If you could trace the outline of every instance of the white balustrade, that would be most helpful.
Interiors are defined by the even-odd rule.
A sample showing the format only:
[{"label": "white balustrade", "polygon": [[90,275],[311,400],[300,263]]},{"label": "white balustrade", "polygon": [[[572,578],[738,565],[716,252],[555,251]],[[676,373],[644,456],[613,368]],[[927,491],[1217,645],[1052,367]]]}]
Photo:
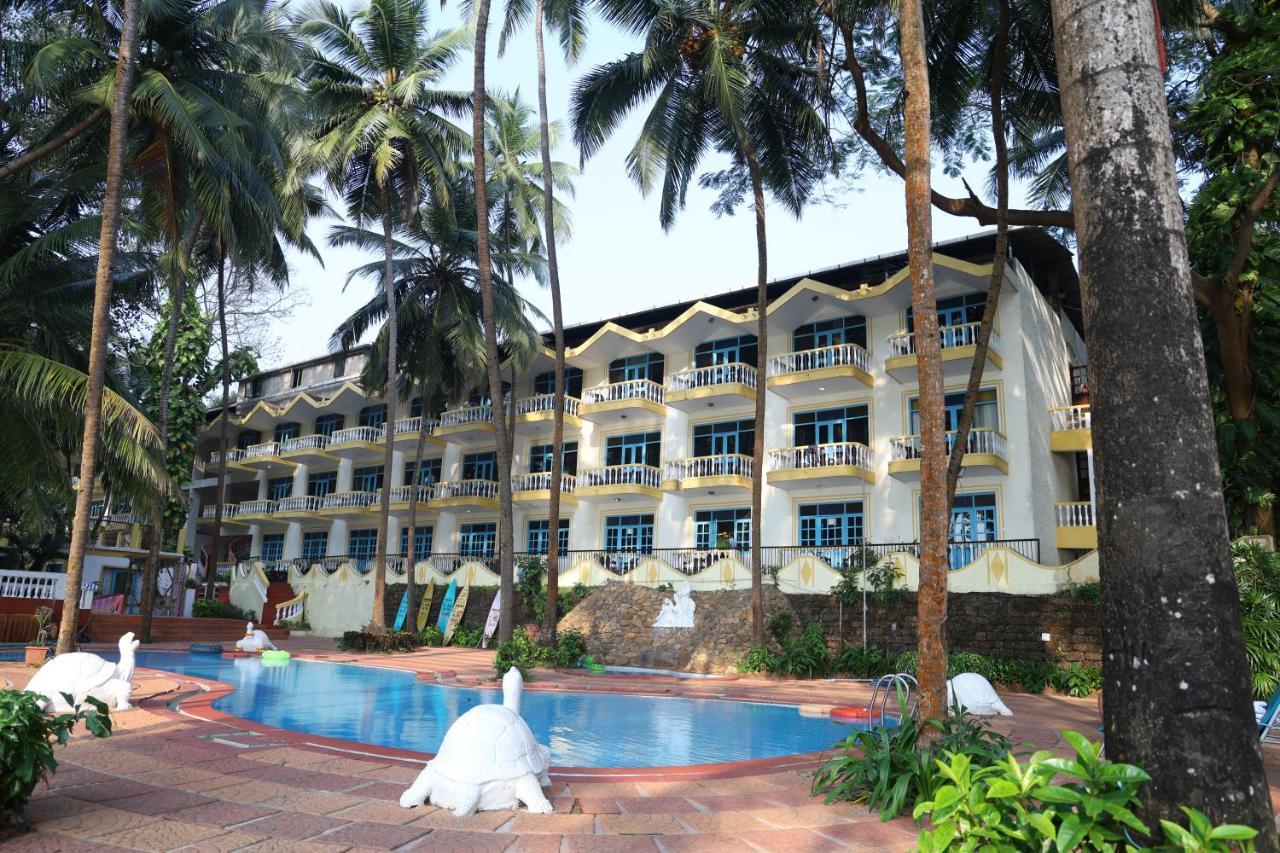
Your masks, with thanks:
[{"label": "white balustrade", "polygon": [[243,450],[237,448],[224,451],[215,451],[210,454],[209,461],[209,465],[232,464],[238,462],[243,458],[244,454]]},{"label": "white balustrade", "polygon": [[634,399],[660,404],[665,403],[665,389],[663,385],[647,379],[639,379],[607,384],[584,390],[582,400],[583,404],[592,404]]},{"label": "white balustrade", "polygon": [[[969,431],[965,454],[979,453],[995,455],[1002,459],[1007,459],[1005,436],[997,430],[988,428],[974,428]],[[891,461],[920,459],[922,451],[921,437],[917,435],[909,435],[891,438]],[[948,431],[946,435],[948,454],[952,451],[957,435],[957,431]]]},{"label": "white balustrade", "polygon": [[329,445],[335,445],[353,442],[379,443],[383,436],[382,429],[366,426],[358,426],[335,431],[330,438]]},{"label": "white balustrade", "polygon": [[492,405],[479,405],[477,406],[468,406],[458,409],[445,411],[441,415],[439,424],[441,428],[480,423],[493,423]]},{"label": "white balustrade", "polygon": [[292,599],[277,604],[275,608],[275,622],[278,624],[283,621],[293,621],[302,615],[306,594],[304,591]]},{"label": "white balustrade", "polygon": [[[394,435],[418,434],[423,428],[424,417],[420,416],[416,416],[397,419],[394,423]],[[425,423],[426,432],[430,433],[436,424],[436,421],[432,419],[425,419]]]},{"label": "white balustrade", "polygon": [[1064,407],[1050,408],[1051,427],[1053,431],[1091,429],[1091,411],[1089,403]]},{"label": "white balustrade", "polygon": [[845,442],[776,449],[769,453],[770,466],[772,470],[799,470],[838,466],[854,466],[870,471],[874,466],[873,454],[869,447],[861,443]]},{"label": "white balustrade", "polygon": [[1057,527],[1095,527],[1095,512],[1093,504],[1086,502],[1067,502],[1055,504],[1056,521]]},{"label": "white balustrade", "polygon": [[337,492],[324,496],[320,507],[325,510],[334,509],[364,509],[370,507],[377,501],[378,493],[370,491],[353,491],[349,492]]},{"label": "white balustrade", "polygon": [[852,342],[830,346],[787,353],[773,357],[769,361],[769,376],[778,376],[824,368],[844,366],[851,366],[866,372],[870,372],[870,361],[866,349]]},{"label": "white balustrade", "polygon": [[694,478],[724,476],[735,476],[752,477],[752,457],[744,454],[719,454],[715,455],[669,460],[664,464],[663,479],[670,480],[679,480]]},{"label": "white balustrade", "polygon": [[317,434],[293,437],[281,443],[280,452],[286,453],[303,450],[321,450],[326,447],[330,440],[328,436]]},{"label": "white balustrade", "polygon": [[660,487],[662,471],[656,467],[640,464],[623,464],[583,470],[578,474],[578,485],[584,488],[600,486],[629,485],[656,488]]},{"label": "white balustrade", "polygon": [[242,502],[239,506],[238,514],[242,516],[249,515],[266,515],[274,512],[278,501],[272,500],[256,500],[254,501]]},{"label": "white balustrade", "polygon": [[248,577],[264,604],[268,599],[269,582],[260,565],[254,563]]},{"label": "white balustrade", "polygon": [[279,455],[279,443],[274,441],[252,445],[244,449],[242,458],[246,460],[255,458],[275,456]]},{"label": "white balustrade", "polygon": [[[211,504],[202,507],[201,514],[201,519],[215,520],[217,516],[217,504]],[[223,520],[235,517],[239,510],[239,504],[224,504],[222,515]]]},{"label": "white balustrade", "polygon": [[[974,322],[948,326],[943,326],[939,328],[940,344],[942,349],[977,345],[981,323]],[[915,336],[912,332],[901,331],[889,336],[888,341],[891,357],[912,355],[916,353]],[[993,328],[988,339],[988,349],[999,352],[1000,347],[999,333]]]},{"label": "white balustrade", "polygon": [[[513,474],[512,483],[513,492],[528,491],[544,491],[550,489],[551,477],[551,472]],[[576,487],[577,478],[573,475],[567,474],[562,474],[561,483],[561,492],[567,494],[572,494]]]},{"label": "white balustrade", "polygon": [[66,575],[60,572],[5,571],[0,571],[0,598],[12,598],[50,600],[61,600],[65,595]]},{"label": "white balustrade", "polygon": [[[518,416],[543,412],[550,412],[554,410],[554,394],[547,393],[518,399],[515,405],[515,414]],[[577,416],[581,402],[578,398],[570,396],[566,394],[564,398],[564,413],[573,416]]]},{"label": "white balustrade", "polygon": [[740,384],[752,389],[756,388],[757,371],[755,367],[744,363],[731,363],[685,369],[672,374],[668,381],[668,389],[673,392],[690,390],[727,384]]},{"label": "white balustrade", "polygon": [[[403,485],[391,488],[390,499],[391,503],[408,503],[413,499],[416,491],[416,501],[420,503],[428,501],[430,497],[430,491],[428,487],[423,485]],[[381,496],[379,492],[379,501]]]},{"label": "white balustrade", "polygon": [[433,500],[439,500],[457,498],[472,498],[497,499],[497,483],[489,480],[462,480],[460,481],[444,481],[433,484],[431,496]]},{"label": "white balustrade", "polygon": [[308,495],[281,499],[278,503],[275,512],[280,513],[312,512],[320,509],[322,505],[322,498]]}]

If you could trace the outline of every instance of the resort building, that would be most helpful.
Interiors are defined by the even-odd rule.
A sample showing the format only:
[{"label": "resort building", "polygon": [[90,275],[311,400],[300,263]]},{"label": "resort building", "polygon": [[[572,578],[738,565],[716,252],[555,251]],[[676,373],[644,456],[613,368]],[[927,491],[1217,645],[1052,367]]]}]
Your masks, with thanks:
[{"label": "resort building", "polygon": [[[614,577],[661,582],[684,576],[702,584],[738,583],[748,570],[752,447],[764,442],[763,561],[771,574],[821,567],[827,577],[864,559],[861,544],[878,554],[914,554],[921,512],[916,360],[906,255],[898,252],[774,282],[769,286],[767,371],[758,376],[754,286],[569,328],[562,519],[554,526],[548,517],[553,359],[549,347],[517,372],[507,393],[514,410],[514,526],[517,551],[544,554],[550,535],[559,536],[562,576],[568,581]],[[380,489],[392,489],[391,554],[406,553],[408,497],[417,489],[418,521],[414,535],[421,574],[448,577],[466,563],[494,566],[498,514],[493,414],[483,387],[430,423],[424,459],[416,472],[413,459],[424,408],[419,400],[406,400],[395,413],[362,393],[358,381],[368,350],[355,348],[241,379],[232,412],[214,413],[200,440],[187,545],[197,554],[207,551],[217,510],[216,471],[228,471],[221,513],[224,549],[216,560],[294,576],[366,572],[374,562]],[[995,549],[1018,563],[1056,567],[1074,562],[1094,548],[1089,417],[1077,276],[1069,252],[1039,228],[1012,231],[1005,278],[952,517],[950,561],[960,571]],[[989,233],[936,245],[934,254],[949,429],[957,425],[988,285],[995,236]],[[768,390],[764,435],[753,434],[754,393],[761,381]],[[394,465],[382,470],[385,430],[395,430]],[[230,418],[228,452],[217,452],[221,416]],[[984,568],[995,587],[1004,568]],[[403,576],[403,560],[392,560],[391,572]],[[660,565],[641,578],[641,564]]]}]

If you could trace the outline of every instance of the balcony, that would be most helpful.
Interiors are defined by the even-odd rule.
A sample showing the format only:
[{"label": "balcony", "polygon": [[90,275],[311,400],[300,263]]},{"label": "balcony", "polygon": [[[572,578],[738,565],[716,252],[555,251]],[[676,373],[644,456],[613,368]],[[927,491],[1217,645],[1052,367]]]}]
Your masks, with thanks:
[{"label": "balcony", "polygon": [[358,426],[335,431],[330,437],[326,452],[331,456],[350,459],[356,462],[367,462],[383,457],[386,451],[383,443],[383,431],[380,427]]},{"label": "balcony", "polygon": [[316,496],[299,496],[286,498],[278,501],[274,516],[286,520],[298,520],[318,518],[322,517],[320,511],[322,507],[323,498]]},{"label": "balcony", "polygon": [[[222,525],[241,525],[249,522],[240,520],[239,513],[240,505],[233,503],[223,504],[222,511]],[[209,504],[201,507],[200,522],[216,523],[217,504]]]},{"label": "balcony", "polygon": [[275,511],[278,502],[273,500],[255,500],[240,503],[236,515],[237,520],[244,522],[258,523],[269,520]]},{"label": "balcony", "polygon": [[497,494],[497,482],[489,480],[478,480],[444,481],[437,483],[432,487],[430,504],[431,508],[449,510],[458,509],[471,510],[475,509],[494,510],[498,509]]},{"label": "balcony", "polygon": [[1088,550],[1097,549],[1097,535],[1094,504],[1088,502],[1055,503],[1056,525],[1056,544],[1059,549]]},{"label": "balcony", "polygon": [[668,405],[686,412],[699,411],[718,404],[723,407],[754,404],[758,373],[754,367],[743,363],[733,363],[684,369],[669,376],[666,391],[666,401]]},{"label": "balcony", "polygon": [[426,422],[426,443],[441,444],[440,440],[433,438],[433,433],[437,424],[437,420],[418,416],[397,419],[394,423],[393,443],[399,446],[413,447],[416,443],[422,430],[424,419]]},{"label": "balcony", "polygon": [[[954,378],[967,377],[976,352],[976,346],[981,323],[968,323],[939,328],[943,371],[945,377]],[[914,333],[902,331],[890,336],[888,340],[889,354],[885,363],[886,372],[901,382],[915,381],[917,373],[917,357]],[[998,369],[1003,368],[1000,353],[1000,337],[993,328],[988,339],[987,363]]]},{"label": "balcony", "polygon": [[303,435],[282,442],[280,446],[280,457],[288,462],[309,465],[335,461],[335,457],[327,453],[326,449],[330,441],[330,437],[319,434]]},{"label": "balcony", "polygon": [[[541,505],[550,500],[550,485],[552,481],[550,472],[541,472],[537,473],[517,474],[512,477],[513,502],[523,505]],[[561,474],[561,507],[572,507],[577,505],[576,489],[577,485],[577,476],[570,474]]]},{"label": "balcony", "polygon": [[[428,502],[431,496],[431,488],[424,485],[403,485],[391,488],[390,498],[391,512],[396,513],[408,512],[411,500],[416,499],[416,512],[425,513],[429,508]],[[379,493],[375,504],[380,506],[381,494]]]},{"label": "balcony", "polygon": [[349,520],[368,519],[378,511],[376,504],[378,493],[371,491],[332,492],[322,498],[319,510],[320,514],[325,517],[335,517]]},{"label": "balcony", "polygon": [[579,413],[582,418],[603,425],[617,424],[628,419],[647,414],[661,418],[666,416],[665,387],[646,378],[602,385],[584,391]]},{"label": "balcony", "polygon": [[[516,429],[536,435],[550,435],[553,430],[554,410],[554,394],[541,394],[520,399],[515,402]],[[580,414],[581,400],[567,395],[564,398],[564,413],[563,422],[565,430],[580,431],[582,424]]]},{"label": "balcony", "polygon": [[820,394],[845,393],[873,386],[868,352],[863,347],[851,342],[831,346],[782,354],[769,359],[767,388],[786,398],[792,399]]},{"label": "balcony", "polygon": [[874,456],[869,447],[860,443],[846,442],[776,449],[770,452],[767,483],[784,489],[835,486],[851,486],[854,479],[860,479],[869,484],[875,484]]},{"label": "balcony", "polygon": [[212,451],[205,466],[206,473],[212,474],[225,467],[229,469],[237,467],[245,451],[237,448],[232,448],[225,451]]},{"label": "balcony", "polygon": [[750,493],[752,483],[752,457],[744,454],[717,454],[717,455],[693,457],[666,461],[663,467],[663,488],[688,494],[700,490],[712,490],[729,494]]},{"label": "balcony", "polygon": [[[1005,436],[997,430],[986,428],[975,428],[970,431],[962,465],[969,473],[1008,474],[1008,466]],[[917,479],[920,472],[921,438],[918,434],[891,438],[891,452],[889,466],[889,474],[904,479]],[[956,437],[956,431],[947,431],[948,452],[953,448]]]},{"label": "balcony", "polygon": [[461,443],[474,443],[491,439],[494,433],[493,412],[491,405],[478,405],[442,412],[435,434],[440,438]]},{"label": "balcony", "polygon": [[1092,450],[1091,427],[1091,414],[1090,405],[1086,404],[1054,408],[1049,410],[1051,429],[1051,450],[1057,452],[1079,452]]},{"label": "balcony", "polygon": [[585,500],[632,497],[661,499],[662,470],[656,467],[640,464],[623,464],[583,470],[578,473],[576,493],[579,498]]},{"label": "balcony", "polygon": [[281,456],[282,446],[280,442],[271,441],[245,447],[239,463],[240,467],[252,470],[258,470],[276,473],[292,470],[296,463]]}]

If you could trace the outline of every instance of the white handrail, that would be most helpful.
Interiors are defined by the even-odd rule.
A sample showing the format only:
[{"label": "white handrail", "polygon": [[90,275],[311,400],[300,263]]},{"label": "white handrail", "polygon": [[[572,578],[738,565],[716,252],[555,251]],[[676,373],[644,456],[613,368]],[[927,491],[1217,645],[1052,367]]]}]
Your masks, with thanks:
[{"label": "white handrail", "polygon": [[[203,506],[201,510],[201,519],[216,519],[217,515],[217,503]],[[239,509],[239,504],[224,504],[222,516],[224,520],[235,517]]]},{"label": "white handrail", "polygon": [[[516,416],[554,410],[554,394],[546,393],[518,399],[515,404]],[[573,416],[577,416],[581,402],[578,398],[570,396],[566,394],[564,398],[564,413]]]},{"label": "white handrail", "polygon": [[1055,504],[1056,526],[1061,527],[1095,527],[1095,512],[1093,504],[1089,502],[1064,502]]},{"label": "white handrail", "polygon": [[268,599],[268,591],[269,583],[261,567],[258,563],[253,563],[253,570],[249,574],[249,578],[264,604]]},{"label": "white handrail", "polygon": [[376,492],[367,491],[333,492],[323,498],[321,506],[322,509],[367,508],[374,504],[378,496]]},{"label": "white handrail", "polygon": [[256,500],[254,501],[242,502],[239,506],[238,515],[263,515],[273,513],[278,502],[273,500]]},{"label": "white handrail", "polygon": [[279,453],[279,443],[274,441],[252,445],[244,449],[243,455],[243,459],[248,459],[267,456],[277,456]]},{"label": "white handrail", "polygon": [[[414,489],[418,490],[416,500],[420,503],[424,503],[430,499],[430,491],[428,487],[423,485],[403,485],[401,486],[392,487],[390,497],[391,503],[409,503],[412,498]],[[378,496],[380,501],[381,495],[379,491]]]},{"label": "white handrail", "polygon": [[[977,345],[981,323],[973,322],[939,327],[940,347],[944,349]],[[888,337],[891,358],[916,354],[915,337],[913,332],[899,331]],[[999,352],[999,335],[993,327],[988,338],[988,348]]]},{"label": "white handrail", "polygon": [[244,455],[244,451],[237,448],[233,448],[226,451],[213,451],[209,457],[209,465],[218,465],[223,463],[230,464],[240,461]]},{"label": "white handrail", "polygon": [[493,423],[492,406],[488,405],[476,405],[446,411],[441,414],[439,424],[440,428],[477,423]]},{"label": "white handrail", "polygon": [[669,460],[664,464],[663,479],[670,480],[682,480],[688,478],[723,476],[739,476],[750,477],[752,473],[752,457],[744,454],[718,454],[714,455]]},{"label": "white handrail", "polygon": [[[992,454],[1007,460],[1005,435],[997,430],[990,428],[972,428],[969,433],[965,454],[986,453]],[[891,461],[897,461],[920,459],[922,451],[921,437],[917,435],[908,435],[891,438]],[[956,430],[946,432],[948,453],[952,450],[957,434]]]},{"label": "white handrail", "polygon": [[0,598],[13,598],[51,600],[61,600],[65,594],[66,575],[62,573],[46,572],[14,571],[0,571]]},{"label": "white handrail", "polygon": [[305,590],[294,598],[280,603],[275,606],[275,621],[277,625],[282,621],[291,621],[301,614],[304,605],[306,594]]},{"label": "white handrail", "polygon": [[287,498],[279,500],[276,510],[277,513],[292,512],[306,512],[315,511],[321,508],[322,500],[320,497],[307,495]]},{"label": "white handrail", "polygon": [[366,426],[356,426],[335,431],[330,438],[330,445],[359,441],[378,444],[382,438],[382,429]]},{"label": "white handrail", "polygon": [[757,371],[755,367],[744,363],[729,363],[701,367],[689,368],[673,373],[668,379],[668,390],[674,392],[726,384],[741,384],[752,389],[756,388]]},{"label": "white handrail", "polygon": [[431,499],[436,500],[455,498],[481,498],[494,499],[497,495],[497,483],[489,480],[474,480],[447,481],[437,482],[432,488]]},{"label": "white handrail", "polygon": [[769,376],[777,376],[830,367],[851,366],[866,372],[870,371],[869,355],[864,347],[851,343],[845,343],[819,348],[792,352],[772,357],[769,362]]},{"label": "white handrail", "polygon": [[310,449],[319,450],[324,448],[330,441],[330,437],[320,434],[310,434],[312,435],[300,436],[287,440],[281,444],[280,453],[286,453],[294,451]]},{"label": "white handrail", "polygon": [[[513,475],[512,482],[513,492],[550,490],[551,472],[539,472]],[[562,493],[570,494],[574,492],[577,479],[575,475],[562,474],[561,485]]]},{"label": "white handrail", "polygon": [[578,485],[585,487],[620,485],[633,485],[654,488],[660,488],[662,470],[658,468],[642,464],[625,464],[608,466],[580,471],[578,477]]},{"label": "white handrail", "polygon": [[844,442],[795,447],[781,448],[770,451],[770,466],[772,470],[797,470],[850,465],[870,471],[874,466],[874,458],[871,449],[864,444],[853,442]]},{"label": "white handrail", "polygon": [[1050,408],[1051,427],[1053,431],[1091,429],[1091,409],[1089,404]]},{"label": "white handrail", "polygon": [[[394,435],[416,434],[421,431],[424,419],[422,415],[397,419],[394,423]],[[429,434],[437,422],[431,419],[427,419],[426,424],[426,430]]]},{"label": "white handrail", "polygon": [[665,389],[663,385],[647,379],[639,379],[607,384],[584,390],[582,400],[583,404],[603,403],[631,399],[637,399],[659,404],[665,403]]}]

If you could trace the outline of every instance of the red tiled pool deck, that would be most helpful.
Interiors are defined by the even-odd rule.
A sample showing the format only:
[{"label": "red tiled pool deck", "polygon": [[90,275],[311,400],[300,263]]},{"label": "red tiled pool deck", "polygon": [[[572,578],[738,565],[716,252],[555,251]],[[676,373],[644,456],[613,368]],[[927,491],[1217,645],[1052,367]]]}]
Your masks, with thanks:
[{"label": "red tiled pool deck", "polygon": [[[142,850],[259,851],[429,850],[434,851],[735,851],[904,850],[914,847],[915,828],[907,817],[882,823],[862,806],[824,803],[808,794],[816,755],[754,764],[715,765],[677,771],[553,771],[549,795],[556,813],[486,812],[462,819],[430,805],[406,811],[397,799],[421,768],[422,755],[285,732],[219,714],[207,706],[224,687],[203,679],[140,669],[135,676],[134,710],[113,715],[115,734],[104,741],[80,735],[56,752],[60,768],[27,807],[35,831],[4,843],[6,851]],[[536,672],[525,689],[611,690],[631,693],[760,700],[819,705],[866,703],[866,686],[838,681],[789,682],[758,678],[703,680],[579,675],[575,673]],[[442,649],[399,655],[355,655],[334,652],[330,640],[297,637],[282,644],[296,654],[415,670],[423,680],[470,685],[493,680],[491,651]],[[990,721],[1017,741],[1061,749],[1060,729],[1094,730],[1098,726],[1096,701],[1049,695],[1004,694],[1015,716]],[[23,686],[33,671],[16,663],[0,663],[0,680]],[[1267,750],[1274,801],[1280,779],[1280,760]]]}]

